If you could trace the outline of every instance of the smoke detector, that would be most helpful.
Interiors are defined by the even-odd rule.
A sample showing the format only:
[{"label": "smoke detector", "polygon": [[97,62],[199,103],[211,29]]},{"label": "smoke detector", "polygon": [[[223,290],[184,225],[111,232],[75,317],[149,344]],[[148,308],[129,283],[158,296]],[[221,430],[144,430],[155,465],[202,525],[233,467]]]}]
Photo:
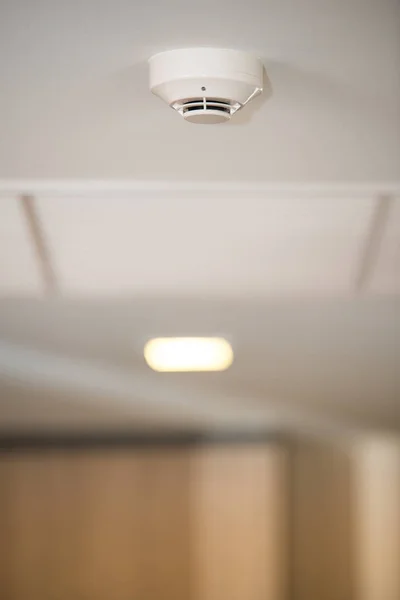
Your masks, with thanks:
[{"label": "smoke detector", "polygon": [[193,48],[168,51],[157,54],[149,59],[150,75],[150,90],[163,100],[187,121],[194,123],[211,124],[227,122],[234,113],[243,108],[249,101],[262,92],[263,80],[263,65],[258,58],[248,53],[235,50],[206,48]]}]

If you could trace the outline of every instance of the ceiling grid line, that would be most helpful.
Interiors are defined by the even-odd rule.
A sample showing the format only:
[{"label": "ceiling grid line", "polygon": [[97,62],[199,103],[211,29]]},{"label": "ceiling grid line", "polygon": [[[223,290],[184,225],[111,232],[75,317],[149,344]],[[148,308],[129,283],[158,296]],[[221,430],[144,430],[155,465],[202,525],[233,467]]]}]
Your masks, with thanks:
[{"label": "ceiling grid line", "polygon": [[36,204],[34,196],[28,195],[21,195],[20,200],[22,209],[26,222],[36,258],[38,263],[39,269],[42,279],[45,293],[50,296],[58,293],[59,287],[51,255]]},{"label": "ceiling grid line", "polygon": [[394,200],[393,196],[382,196],[377,198],[371,218],[364,245],[361,252],[358,271],[355,278],[355,292],[361,293],[367,290],[373,273],[384,237],[386,228],[389,221],[390,214],[393,206]]}]

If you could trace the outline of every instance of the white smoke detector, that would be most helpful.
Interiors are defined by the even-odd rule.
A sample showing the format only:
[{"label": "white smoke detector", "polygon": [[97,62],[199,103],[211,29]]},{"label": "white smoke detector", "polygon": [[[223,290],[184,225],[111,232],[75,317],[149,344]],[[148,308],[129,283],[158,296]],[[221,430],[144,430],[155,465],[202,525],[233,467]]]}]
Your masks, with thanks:
[{"label": "white smoke detector", "polygon": [[263,64],[258,58],[248,53],[235,50],[206,48],[193,48],[168,51],[157,54],[149,59],[150,73],[150,90],[183,116],[185,120],[195,123],[215,124],[228,121],[234,113],[243,107],[253,98],[262,92],[263,82]]}]

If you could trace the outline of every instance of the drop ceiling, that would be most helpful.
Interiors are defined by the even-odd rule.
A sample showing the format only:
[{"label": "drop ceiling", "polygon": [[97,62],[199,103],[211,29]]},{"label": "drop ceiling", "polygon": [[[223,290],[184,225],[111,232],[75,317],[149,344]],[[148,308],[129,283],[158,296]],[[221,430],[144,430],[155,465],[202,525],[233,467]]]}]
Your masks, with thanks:
[{"label": "drop ceiling", "polygon": [[[2,197],[1,271],[0,330],[0,428],[123,428],[149,426],[284,428],[299,427],[350,429],[374,427],[387,428],[400,427],[400,382],[397,365],[400,357],[400,279],[399,274],[400,196],[374,197],[361,190],[358,197],[317,190],[305,192],[242,190],[227,200],[224,187],[192,192],[163,187],[100,191],[60,194],[36,186],[35,196]],[[173,375],[152,373],[143,360],[143,346],[150,337],[173,335],[224,335],[232,342],[236,360],[228,372],[219,374]],[[46,248],[45,259],[53,274],[52,281],[44,277],[44,257],[39,252],[26,209],[29,202]]]},{"label": "drop ceiling", "polygon": [[[397,0],[333,2],[248,2],[233,9],[226,3],[149,2],[144,5],[120,0],[59,3],[13,0],[0,5],[0,432],[15,431],[212,427],[285,429],[301,427],[318,430],[400,429],[400,11]],[[253,51],[263,58],[267,72],[265,97],[227,126],[197,127],[186,123],[148,92],[146,59],[156,51],[188,45],[218,45]],[[227,373],[165,376],[150,372],[143,361],[143,346],[148,337],[161,335],[226,335],[233,345],[236,361]]]}]

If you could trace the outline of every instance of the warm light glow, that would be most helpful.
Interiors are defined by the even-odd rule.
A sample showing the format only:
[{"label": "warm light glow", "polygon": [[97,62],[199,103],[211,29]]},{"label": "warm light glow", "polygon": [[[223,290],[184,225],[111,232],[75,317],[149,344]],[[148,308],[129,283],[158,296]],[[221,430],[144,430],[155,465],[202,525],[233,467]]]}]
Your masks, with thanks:
[{"label": "warm light glow", "polygon": [[156,338],[151,340],[145,345],[144,352],[145,359],[148,365],[155,371],[168,372],[209,371],[221,371],[227,369],[232,364],[233,358],[233,352],[230,344],[224,338],[208,338],[204,337],[192,338]]}]

